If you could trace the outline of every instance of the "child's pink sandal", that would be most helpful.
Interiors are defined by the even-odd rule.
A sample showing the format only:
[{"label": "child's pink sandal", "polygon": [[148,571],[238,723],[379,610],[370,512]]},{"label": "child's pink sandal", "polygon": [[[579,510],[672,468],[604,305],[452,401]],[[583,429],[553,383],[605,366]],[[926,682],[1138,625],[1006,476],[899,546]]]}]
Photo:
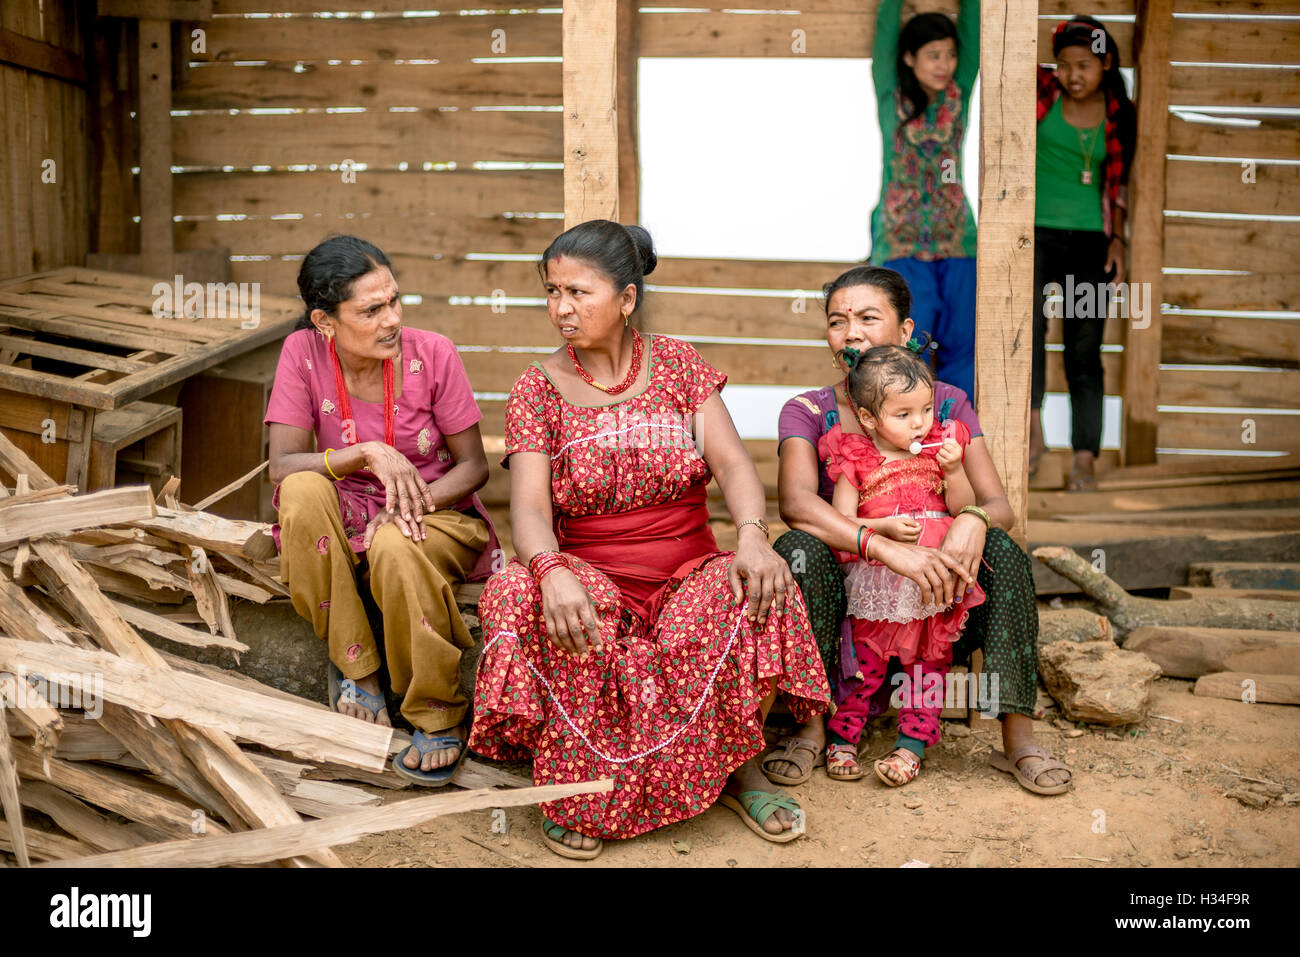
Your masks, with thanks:
[{"label": "child's pink sandal", "polygon": [[[913,752],[905,748],[897,748],[887,757],[875,762],[874,769],[877,776],[887,785],[893,787],[900,787],[914,780],[919,772],[920,761]],[[886,773],[886,769],[892,770],[902,777],[901,781],[890,777]]]},{"label": "child's pink sandal", "polygon": [[862,769],[858,759],[857,746],[852,744],[830,744],[827,749],[826,764],[828,778],[839,781],[853,781],[861,779],[865,773]]}]

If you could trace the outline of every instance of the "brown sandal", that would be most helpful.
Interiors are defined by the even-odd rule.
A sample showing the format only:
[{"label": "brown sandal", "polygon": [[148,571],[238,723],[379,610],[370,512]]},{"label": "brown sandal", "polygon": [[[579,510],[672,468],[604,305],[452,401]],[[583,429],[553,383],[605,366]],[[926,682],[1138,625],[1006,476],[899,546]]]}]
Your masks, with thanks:
[{"label": "brown sandal", "polygon": [[[998,750],[993,750],[989,763],[997,770],[1012,774],[1021,786],[1032,793],[1049,796],[1064,793],[1072,782],[1073,773],[1065,764],[1040,745],[1032,744],[1015,749],[1008,755]],[[1037,785],[1037,780],[1045,772],[1052,770],[1064,770],[1071,778],[1063,784],[1048,786]],[[1040,757],[1044,762],[1035,767],[1032,774],[1019,767],[1019,763],[1024,757]]]},{"label": "brown sandal", "polygon": [[[789,786],[800,785],[809,780],[815,767],[825,763],[825,745],[818,747],[814,741],[794,736],[788,736],[779,740],[775,748],[764,757],[762,763],[763,774],[773,783]],[[777,761],[786,761],[796,766],[800,773],[796,776],[778,774],[768,769],[768,763]]]},{"label": "brown sandal", "polygon": [[[882,782],[891,787],[900,787],[913,781],[919,772],[921,761],[913,752],[905,748],[896,748],[888,757],[875,761],[874,768],[875,772]],[[888,776],[884,771],[888,768],[899,771],[903,776],[904,780],[898,781]]]}]

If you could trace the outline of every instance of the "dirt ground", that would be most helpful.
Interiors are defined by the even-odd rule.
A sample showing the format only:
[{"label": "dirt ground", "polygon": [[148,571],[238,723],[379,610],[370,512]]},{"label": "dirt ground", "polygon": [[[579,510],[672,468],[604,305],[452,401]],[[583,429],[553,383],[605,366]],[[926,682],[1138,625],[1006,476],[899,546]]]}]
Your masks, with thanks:
[{"label": "dirt ground", "polygon": [[[1300,865],[1300,808],[1274,797],[1264,810],[1246,806],[1226,793],[1241,788],[1276,793],[1277,787],[1249,782],[1242,775],[1272,783],[1288,795],[1300,792],[1300,708],[1194,697],[1190,680],[1160,679],[1155,684],[1150,716],[1139,725],[1117,730],[1069,725],[1049,710],[1036,724],[1037,738],[1075,770],[1073,790],[1056,797],[1033,796],[987,764],[991,747],[1000,747],[1000,735],[946,721],[943,742],[931,751],[918,779],[902,789],[887,788],[871,774],[858,782],[832,782],[819,767],[808,783],[791,790],[807,811],[808,833],[786,846],[764,842],[744,827],[733,812],[719,805],[697,817],[632,840],[610,842],[595,862],[565,861],[549,851],[538,836],[540,813],[535,807],[504,809],[507,833],[494,832],[491,810],[453,815],[416,828],[372,836],[336,850],[348,864],[373,867],[469,866],[576,867],[774,867],[899,866],[915,860],[933,867],[1219,867]],[[863,746],[863,757],[878,758],[893,744],[892,723],[881,719]],[[387,792],[389,801],[414,796],[408,792]]]}]

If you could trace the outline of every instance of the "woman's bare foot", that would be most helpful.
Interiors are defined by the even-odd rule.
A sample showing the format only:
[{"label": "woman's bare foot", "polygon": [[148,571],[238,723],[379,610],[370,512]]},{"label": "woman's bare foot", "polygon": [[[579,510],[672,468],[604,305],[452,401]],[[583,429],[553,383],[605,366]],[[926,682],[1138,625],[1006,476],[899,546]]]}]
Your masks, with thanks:
[{"label": "woman's bare foot", "polygon": [[[825,731],[824,718],[819,715],[794,731],[792,736],[814,742],[820,750],[825,748]],[[801,769],[791,761],[769,758],[768,769],[771,773],[785,777],[797,777]]]},{"label": "woman's bare foot", "polygon": [[1041,421],[1041,409],[1032,409],[1029,424],[1029,443],[1028,456],[1029,476],[1034,477],[1037,472],[1039,464],[1046,451]]},{"label": "woman's bare foot", "polygon": [[[1009,713],[1004,716],[1002,729],[1003,749],[1004,754],[1011,754],[1019,748],[1035,744],[1032,726],[1032,719],[1025,714]],[[1017,761],[1017,767],[1038,784],[1045,787],[1053,787],[1067,784],[1071,778],[1069,772],[1058,769],[1047,770],[1036,774],[1035,767],[1045,763],[1047,759],[1030,754]]]},{"label": "woman's bare foot", "polygon": [[447,748],[430,751],[421,757],[416,747],[409,747],[401,759],[404,766],[412,770],[419,770],[430,772],[455,763],[464,747],[465,733],[462,727],[433,732],[425,732],[426,735],[439,736],[456,736],[462,743],[461,748]]},{"label": "woman's bare foot", "polygon": [[[385,706],[375,712],[366,706],[354,695],[350,695],[345,688],[336,705],[338,713],[387,727],[392,726]],[[360,690],[379,697],[382,701],[383,695],[377,671],[362,678],[354,679],[354,683]]]},{"label": "woman's bare foot", "polygon": [[[738,798],[743,791],[756,791],[773,792],[772,784],[763,773],[760,759],[756,757],[751,759],[734,771],[727,781],[723,791]],[[797,823],[796,814],[784,808],[776,808],[761,826],[769,834],[780,834],[794,829]]]},{"label": "woman's bare foot", "polygon": [[1075,453],[1068,485],[1070,491],[1095,491],[1097,487],[1094,471],[1095,457],[1090,451],[1076,451]]}]

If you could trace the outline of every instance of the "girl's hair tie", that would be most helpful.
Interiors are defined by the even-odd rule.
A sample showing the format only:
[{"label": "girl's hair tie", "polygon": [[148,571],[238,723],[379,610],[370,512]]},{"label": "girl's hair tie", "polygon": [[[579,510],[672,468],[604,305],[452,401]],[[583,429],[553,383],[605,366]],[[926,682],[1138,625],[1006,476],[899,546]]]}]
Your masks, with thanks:
[{"label": "girl's hair tie", "polygon": [[862,358],[863,353],[855,347],[847,346],[841,352],[842,359],[850,371],[854,369]]}]

